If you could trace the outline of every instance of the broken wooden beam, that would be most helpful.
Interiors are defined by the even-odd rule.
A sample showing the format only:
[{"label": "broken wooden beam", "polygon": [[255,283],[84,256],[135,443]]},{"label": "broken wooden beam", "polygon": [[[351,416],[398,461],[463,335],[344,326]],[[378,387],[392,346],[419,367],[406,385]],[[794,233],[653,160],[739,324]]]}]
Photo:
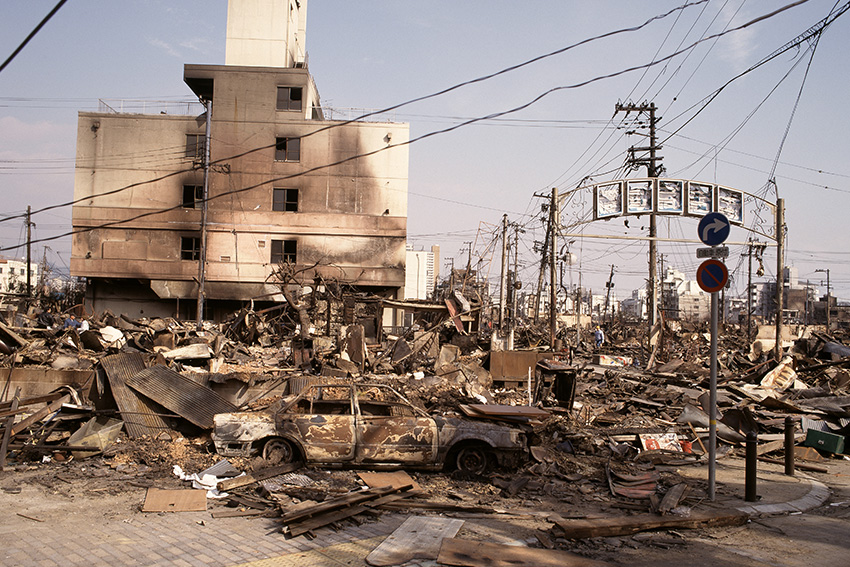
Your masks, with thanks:
[{"label": "broken wooden beam", "polygon": [[296,462],[263,469],[241,476],[228,479],[221,481],[217,484],[217,489],[221,491],[228,491],[248,485],[299,469],[304,465],[300,462]]},{"label": "broken wooden beam", "polygon": [[568,539],[576,539],[630,535],[644,531],[663,529],[691,529],[708,527],[735,526],[745,525],[750,515],[739,511],[730,512],[722,511],[692,511],[688,517],[661,516],[645,514],[624,517],[596,518],[572,520],[553,519],[555,524],[564,532],[564,536]]},{"label": "broken wooden beam", "polygon": [[50,414],[60,409],[62,405],[70,401],[70,395],[65,394],[61,397],[50,404],[39,410],[23,420],[15,424],[10,429],[12,437],[13,436],[19,433],[31,425],[41,420]]}]

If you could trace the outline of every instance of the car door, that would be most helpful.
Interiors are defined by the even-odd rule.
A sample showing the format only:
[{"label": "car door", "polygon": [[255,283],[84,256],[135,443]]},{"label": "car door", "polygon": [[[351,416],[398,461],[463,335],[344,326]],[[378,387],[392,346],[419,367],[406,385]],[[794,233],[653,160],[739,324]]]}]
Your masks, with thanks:
[{"label": "car door", "polygon": [[352,386],[322,385],[312,385],[300,394],[297,399],[278,414],[278,430],[285,436],[297,439],[303,448],[307,463],[335,463],[349,461],[354,458],[356,445],[355,428],[355,419],[352,402]]},{"label": "car door", "polygon": [[355,389],[356,435],[357,443],[355,460],[359,463],[395,463],[415,465],[425,465],[432,464],[436,458],[438,437],[436,424],[434,420],[415,408],[405,399],[389,387],[380,385],[357,385]]}]

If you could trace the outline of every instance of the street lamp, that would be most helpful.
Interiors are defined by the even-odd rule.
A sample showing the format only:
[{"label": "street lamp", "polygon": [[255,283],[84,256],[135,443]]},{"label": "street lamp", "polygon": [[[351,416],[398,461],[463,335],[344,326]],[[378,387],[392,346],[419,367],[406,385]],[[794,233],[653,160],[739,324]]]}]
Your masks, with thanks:
[{"label": "street lamp", "polygon": [[827,285],[826,308],[826,329],[828,333],[830,330],[830,269],[816,269],[815,273],[827,273]]}]

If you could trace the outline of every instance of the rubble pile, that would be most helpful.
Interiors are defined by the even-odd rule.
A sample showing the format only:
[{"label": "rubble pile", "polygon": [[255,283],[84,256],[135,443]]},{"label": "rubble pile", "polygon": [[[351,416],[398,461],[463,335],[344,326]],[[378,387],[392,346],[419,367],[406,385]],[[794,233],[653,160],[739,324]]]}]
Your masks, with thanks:
[{"label": "rubble pile", "polygon": [[[184,486],[187,481],[172,477],[175,466],[200,478],[228,471],[210,486],[226,494],[212,515],[280,517],[282,531],[294,537],[325,525],[318,518],[363,522],[379,510],[462,511],[489,514],[506,507],[528,513],[557,512],[562,519],[597,514],[689,514],[706,499],[707,482],[681,473],[683,467],[706,463],[709,438],[709,335],[703,326],[666,321],[658,345],[646,346],[637,326],[611,325],[603,348],[596,348],[589,333],[578,344],[569,333],[561,334],[570,345],[560,351],[530,348],[512,353],[528,362],[512,375],[482,337],[460,334],[450,317],[436,317],[394,335],[367,337],[363,325],[343,325],[331,302],[301,297],[303,314],[280,308],[257,312],[244,309],[220,325],[196,325],[171,319],[132,319],[107,313],[91,319],[87,330],[0,325],[4,364],[9,370],[0,407],[1,463],[16,470],[55,466],[60,478],[103,479],[154,488]],[[221,460],[212,441],[215,415],[274,413],[310,384],[381,384],[390,386],[426,414],[522,426],[529,442],[527,460],[514,470],[490,470],[482,474],[415,474],[387,490],[356,479],[352,473],[271,461],[262,455]],[[797,465],[817,472],[843,453],[850,420],[850,348],[846,332],[825,333],[812,328],[797,329],[778,361],[764,341],[748,342],[745,329],[728,325],[720,338],[716,418],[720,458],[741,456],[748,435],[756,434],[759,459],[776,462],[786,453],[786,428],[793,427]],[[35,368],[87,370],[86,379],[37,397],[9,391],[16,369]],[[575,526],[557,520],[544,540],[556,547]],[[540,330],[530,326],[519,335],[528,346],[540,344]],[[335,332],[301,332],[307,319]]]}]

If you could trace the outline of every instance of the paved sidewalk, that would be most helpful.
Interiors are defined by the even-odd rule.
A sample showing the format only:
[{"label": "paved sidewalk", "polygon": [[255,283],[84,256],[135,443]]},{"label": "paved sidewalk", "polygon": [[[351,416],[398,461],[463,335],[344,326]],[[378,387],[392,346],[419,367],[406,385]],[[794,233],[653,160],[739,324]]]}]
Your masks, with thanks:
[{"label": "paved sidewalk", "polygon": [[[784,475],[784,466],[760,461],[757,464],[757,475],[756,492],[758,499],[754,502],[745,501],[746,488],[745,481],[746,469],[744,460],[739,458],[726,458],[718,461],[715,473],[715,501],[706,505],[721,508],[734,508],[755,515],[780,514],[802,512],[818,507],[829,499],[830,489],[812,475],[796,470],[794,476]],[[679,473],[690,478],[708,481],[708,465],[697,467],[684,467],[677,469]]]},{"label": "paved sidewalk", "polygon": [[[323,553],[326,559],[333,557],[333,551],[345,554],[345,546],[355,546],[354,555],[362,558],[403,522],[405,515],[383,513],[377,522],[347,528],[340,534],[329,529],[317,530],[317,537],[312,540],[302,537],[287,540],[280,532],[278,523],[266,518],[231,518],[211,519],[209,512],[155,514],[129,513],[125,516],[101,521],[90,518],[81,523],[79,518],[67,517],[57,523],[44,524],[13,514],[5,514],[0,532],[3,543],[0,553],[0,565],[27,567],[87,566],[92,567],[171,565],[181,567],[252,565],[355,565],[359,563],[315,562],[323,556],[312,552],[332,547],[331,554]],[[357,540],[367,540],[358,547]],[[275,559],[272,563],[257,561]],[[304,561],[307,556],[312,556],[312,561]]]},{"label": "paved sidewalk", "polygon": [[[230,567],[325,566],[364,566],[365,556],[402,523],[408,514],[382,513],[376,521],[347,527],[339,533],[327,528],[318,529],[314,540],[301,537],[286,540],[274,518],[211,518],[210,512],[143,514],[133,504],[135,495],[128,496],[121,505],[113,505],[107,515],[78,512],[73,499],[45,500],[44,507],[29,509],[20,507],[16,495],[0,493],[0,565],[27,567],[90,567],[174,565],[179,567],[206,566]],[[758,502],[744,502],[744,460],[726,457],[718,462],[716,473],[716,497],[714,502],[703,501],[704,506],[729,509],[736,508],[755,515],[768,515],[801,512],[822,505],[830,497],[830,489],[811,475],[798,472],[792,477],[784,475],[783,466],[759,462],[757,492]],[[707,466],[679,468],[680,474],[707,482]],[[847,462],[837,476],[843,478],[850,466]],[[23,485],[24,491],[40,491],[35,486]],[[835,475],[818,475],[827,482]]]}]

